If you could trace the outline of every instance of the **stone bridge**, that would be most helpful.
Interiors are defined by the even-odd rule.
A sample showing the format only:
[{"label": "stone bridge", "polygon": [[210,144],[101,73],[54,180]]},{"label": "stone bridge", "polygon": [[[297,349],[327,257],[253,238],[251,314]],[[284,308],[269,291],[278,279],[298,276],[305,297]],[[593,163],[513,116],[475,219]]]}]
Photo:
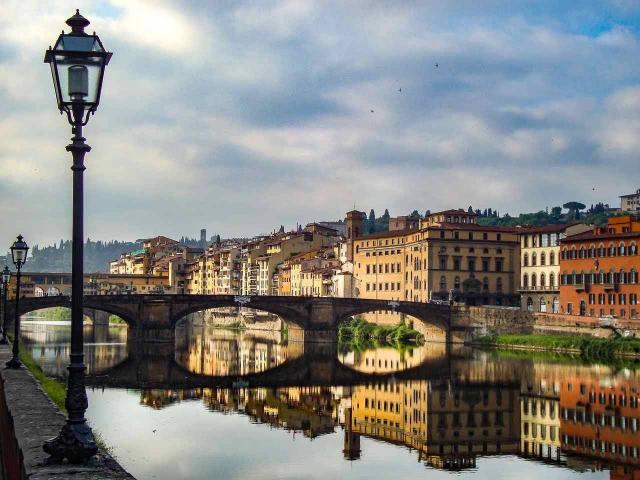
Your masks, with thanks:
[{"label": "stone bridge", "polygon": [[141,389],[235,388],[239,385],[250,387],[337,386],[355,385],[378,382],[412,380],[430,380],[447,378],[451,375],[453,358],[448,352],[425,359],[422,363],[409,369],[383,373],[370,373],[357,370],[341,363],[338,358],[337,343],[305,343],[302,355],[262,372],[242,375],[212,376],[191,372],[176,361],[174,346],[169,344],[154,344],[142,342],[128,342],[128,355],[125,360],[104,372],[86,376],[86,386]]},{"label": "stone bridge", "polygon": [[[449,306],[429,303],[351,298],[270,296],[198,295],[90,295],[84,297],[84,307],[117,315],[129,325],[129,338],[144,341],[174,341],[175,324],[187,315],[208,309],[223,307],[246,307],[271,313],[277,315],[290,325],[297,327],[303,334],[303,341],[335,341],[338,324],[354,315],[377,311],[393,311],[412,316],[421,324],[415,327],[432,327],[444,333],[447,341],[455,340],[454,335],[468,331],[468,325],[451,325],[451,310]],[[20,314],[52,307],[70,307],[70,297],[64,296],[27,297],[20,300]],[[13,318],[13,302],[7,306],[9,318]]]}]

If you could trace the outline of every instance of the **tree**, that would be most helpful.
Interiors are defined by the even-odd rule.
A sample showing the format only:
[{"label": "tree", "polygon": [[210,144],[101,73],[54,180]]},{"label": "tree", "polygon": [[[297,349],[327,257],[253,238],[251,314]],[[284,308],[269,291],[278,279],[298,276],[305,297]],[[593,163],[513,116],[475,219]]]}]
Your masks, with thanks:
[{"label": "tree", "polygon": [[570,217],[574,217],[575,219],[579,219],[580,214],[580,210],[586,209],[586,205],[582,203],[576,201],[572,201],[564,204],[563,207],[569,210],[569,215]]},{"label": "tree", "polygon": [[367,223],[368,231],[369,234],[375,233],[375,229],[376,219],[374,209],[371,209],[369,215]]}]

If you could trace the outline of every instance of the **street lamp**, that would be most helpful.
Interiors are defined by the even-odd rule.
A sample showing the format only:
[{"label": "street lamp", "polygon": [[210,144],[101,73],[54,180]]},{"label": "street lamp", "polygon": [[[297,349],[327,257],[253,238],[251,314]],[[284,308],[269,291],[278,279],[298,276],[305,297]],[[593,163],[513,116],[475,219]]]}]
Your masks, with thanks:
[{"label": "street lamp", "polygon": [[73,155],[73,221],[72,244],[71,340],[70,361],[65,405],[68,412],[67,421],[58,436],[45,442],[43,449],[59,461],[66,457],[71,463],[84,463],[97,452],[97,447],[84,415],[88,405],[85,387],[85,369],[83,349],[83,189],[84,155],[91,150],[82,134],[82,127],[87,124],[90,114],[94,114],[99,104],[105,68],[113,54],[106,51],[97,35],[89,35],[83,31],[91,23],[77,11],[66,23],[71,29],[71,33],[61,33],[54,46],[46,51],[44,61],[50,64],[58,108],[61,113],[66,113],[73,132],[72,143],[65,148]]},{"label": "street lamp", "polygon": [[21,269],[26,261],[27,255],[29,248],[21,235],[18,235],[17,239],[10,248],[13,262],[17,269],[16,284],[15,309],[14,316],[14,335],[12,349],[12,358],[5,363],[8,368],[20,368],[22,364],[19,359],[19,346],[20,324],[19,302],[20,298],[21,274]]},{"label": "street lamp", "polygon": [[3,303],[3,316],[2,337],[0,340],[0,344],[7,344],[8,342],[6,334],[7,332],[7,293],[11,276],[11,272],[6,265],[2,272],[1,277],[2,281]]}]

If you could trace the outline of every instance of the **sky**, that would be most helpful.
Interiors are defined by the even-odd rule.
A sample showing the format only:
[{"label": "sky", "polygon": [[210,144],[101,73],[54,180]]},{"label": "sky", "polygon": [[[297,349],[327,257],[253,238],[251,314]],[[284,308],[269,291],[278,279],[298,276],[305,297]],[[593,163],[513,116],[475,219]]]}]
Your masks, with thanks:
[{"label": "sky", "polygon": [[105,75],[101,105],[83,132],[92,150],[85,159],[85,238],[131,240],[160,234],[172,237],[198,236],[201,228],[224,237],[247,236],[314,221],[338,219],[354,207],[380,215],[386,207],[394,215],[472,206],[517,214],[571,202],[619,204],[618,196],[640,189],[640,0],[551,1],[463,0],[350,1],[122,0],[87,1],[3,0],[0,20],[0,244],[8,247],[20,232],[30,244],[45,245],[71,237],[71,155],[64,150],[72,132],[56,108],[49,67],[42,62],[45,49],[54,42],[77,7],[113,54]]}]

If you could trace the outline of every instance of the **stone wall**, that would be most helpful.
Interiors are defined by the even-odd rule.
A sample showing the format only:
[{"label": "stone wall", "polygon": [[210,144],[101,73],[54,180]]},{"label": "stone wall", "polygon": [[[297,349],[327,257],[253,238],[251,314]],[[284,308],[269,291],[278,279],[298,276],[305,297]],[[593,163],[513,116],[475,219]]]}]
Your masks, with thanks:
[{"label": "stone wall", "polygon": [[[0,369],[0,454],[1,466],[0,477],[4,479],[18,480],[73,479],[133,479],[110,455],[101,451],[86,465],[71,465],[67,463],[48,463],[49,456],[41,449],[44,441],[56,436],[65,422],[65,417],[46,395],[31,374],[24,367],[20,369]],[[0,365],[10,358],[10,348],[5,345],[0,345]]]},{"label": "stone wall", "polygon": [[[454,331],[452,336],[456,337],[456,331],[461,332],[457,336],[468,340],[474,337],[491,333],[504,334],[516,334],[539,333],[578,335],[607,336],[613,333],[613,329],[601,328],[597,317],[546,313],[535,313],[515,308],[460,306],[454,306],[452,310],[451,324]],[[620,331],[629,331],[631,335],[640,336],[640,320],[631,320],[615,319],[614,326]]]},{"label": "stone wall", "polygon": [[455,338],[455,331],[465,331],[465,340],[469,340],[474,337],[484,335],[491,333],[504,334],[520,334],[533,333],[534,329],[534,319],[530,312],[523,311],[516,307],[499,307],[453,306],[451,313],[451,323]]}]

